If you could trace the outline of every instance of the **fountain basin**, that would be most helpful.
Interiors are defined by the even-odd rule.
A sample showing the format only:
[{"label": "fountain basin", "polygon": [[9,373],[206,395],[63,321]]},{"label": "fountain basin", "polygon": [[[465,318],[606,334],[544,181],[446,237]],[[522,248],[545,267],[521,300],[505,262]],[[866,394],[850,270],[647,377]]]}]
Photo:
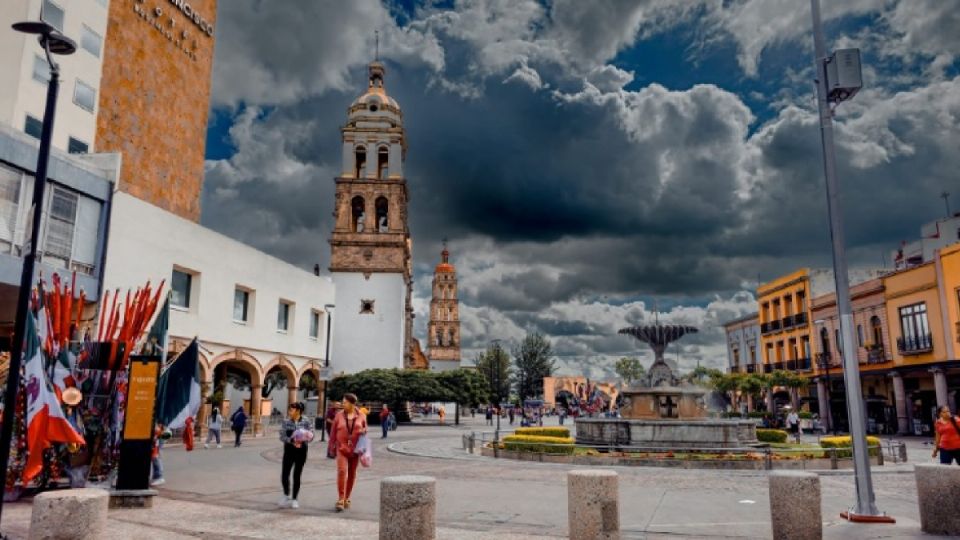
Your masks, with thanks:
[{"label": "fountain basin", "polygon": [[756,433],[756,424],[748,420],[724,419],[711,419],[673,420],[626,418],[576,418],[576,444],[618,447],[647,448],[700,448],[705,449],[742,448],[758,444]]}]

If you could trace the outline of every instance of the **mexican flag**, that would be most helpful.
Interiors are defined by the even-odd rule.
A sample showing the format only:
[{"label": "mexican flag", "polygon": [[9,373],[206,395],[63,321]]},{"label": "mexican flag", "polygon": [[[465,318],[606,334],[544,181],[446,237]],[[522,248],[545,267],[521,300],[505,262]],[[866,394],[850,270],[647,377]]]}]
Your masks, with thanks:
[{"label": "mexican flag", "polygon": [[34,317],[28,313],[23,355],[26,360],[24,371],[25,390],[27,394],[27,443],[29,454],[23,473],[23,482],[27,483],[40,473],[43,467],[43,451],[55,442],[85,444],[83,437],[75,431],[64,416],[60,402],[51,387],[44,369],[44,361]]},{"label": "mexican flag", "polygon": [[160,376],[156,410],[156,422],[172,429],[184,427],[187,418],[195,416],[199,410],[201,399],[199,369],[199,346],[195,338],[191,343],[170,365]]}]

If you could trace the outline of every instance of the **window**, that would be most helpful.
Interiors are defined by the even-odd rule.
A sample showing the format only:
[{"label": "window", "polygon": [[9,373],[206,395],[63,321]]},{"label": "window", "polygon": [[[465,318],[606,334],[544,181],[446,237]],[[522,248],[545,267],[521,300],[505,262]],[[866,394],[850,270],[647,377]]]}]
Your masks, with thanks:
[{"label": "window", "polygon": [[67,261],[71,258],[72,252],[74,232],[78,202],[77,194],[63,189],[55,188],[52,193],[49,210],[49,217],[44,245],[44,255]]},{"label": "window", "polygon": [[9,253],[14,240],[21,188],[22,175],[19,171],[0,165],[0,241],[4,247],[2,252]]},{"label": "window", "polygon": [[381,147],[378,151],[378,179],[388,179],[388,147]]},{"label": "window", "polygon": [[361,301],[360,314],[374,314],[374,306],[375,300],[371,299],[362,299]]},{"label": "window", "polygon": [[233,314],[233,321],[245,323],[248,321],[248,312],[250,296],[250,291],[238,287],[235,290]]},{"label": "window", "polygon": [[43,125],[42,121],[28,114],[25,121],[24,131],[25,133],[40,140],[42,131]]},{"label": "window", "polygon": [[834,332],[834,334],[836,349],[842,356],[843,353],[843,343],[841,339],[840,330],[838,327]]},{"label": "window", "polygon": [[171,305],[187,309],[190,308],[192,281],[193,276],[189,273],[174,268],[171,281]]},{"label": "window", "polygon": [[917,343],[929,341],[929,336],[930,332],[928,324],[926,303],[920,303],[899,308],[900,320],[903,340],[908,343]]},{"label": "window", "polygon": [[362,147],[357,147],[355,154],[355,178],[362,178],[366,176],[366,150]]},{"label": "window", "polygon": [[351,216],[351,227],[353,232],[364,232],[365,210],[365,202],[362,196],[355,196],[351,201],[351,207],[352,211]]},{"label": "window", "polygon": [[320,320],[320,314],[317,310],[312,310],[311,314],[309,332],[309,337],[313,339],[318,339]]},{"label": "window", "polygon": [[864,347],[864,335],[863,326],[861,325],[857,325],[857,330],[858,346],[860,347]]},{"label": "window", "polygon": [[83,25],[81,35],[81,47],[96,57],[99,58],[101,54],[102,40],[101,36],[89,28],[85,25]]},{"label": "window", "polygon": [[388,209],[389,205],[388,200],[382,196],[376,199],[375,204],[377,223],[377,232],[388,232],[389,228],[389,224]]},{"label": "window", "polygon": [[877,316],[872,316],[870,322],[873,339],[873,345],[876,347],[883,347],[883,335],[882,324],[881,319]]},{"label": "window", "polygon": [[33,79],[44,84],[48,83],[50,78],[50,72],[49,65],[43,57],[37,55],[34,57],[33,74]]},{"label": "window", "polygon": [[291,303],[281,300],[278,306],[277,330],[285,333],[289,331],[290,327]]},{"label": "window", "polygon": [[96,98],[96,90],[91,86],[77,79],[75,86],[74,103],[86,110],[92,112],[94,111]]},{"label": "window", "polygon": [[55,27],[62,32],[64,27],[64,10],[49,0],[43,0],[41,18],[48,23]]},{"label": "window", "polygon": [[89,147],[87,143],[83,142],[78,139],[69,136],[68,141],[68,152],[74,154],[83,154],[88,153]]}]

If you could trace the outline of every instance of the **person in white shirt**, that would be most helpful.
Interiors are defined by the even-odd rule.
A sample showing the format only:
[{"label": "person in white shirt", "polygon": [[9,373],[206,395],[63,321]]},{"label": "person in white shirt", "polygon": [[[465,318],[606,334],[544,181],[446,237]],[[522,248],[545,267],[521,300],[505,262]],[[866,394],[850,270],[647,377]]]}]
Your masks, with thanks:
[{"label": "person in white shirt", "polygon": [[222,448],[221,441],[221,431],[223,418],[218,408],[214,407],[207,423],[208,431],[206,440],[203,448],[208,448],[211,441],[215,438],[217,446],[217,448]]}]

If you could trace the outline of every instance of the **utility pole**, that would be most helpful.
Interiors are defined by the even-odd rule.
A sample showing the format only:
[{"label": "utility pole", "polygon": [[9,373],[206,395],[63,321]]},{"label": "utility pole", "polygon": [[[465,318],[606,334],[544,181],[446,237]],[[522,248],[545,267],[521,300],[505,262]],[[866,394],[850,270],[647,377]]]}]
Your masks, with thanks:
[{"label": "utility pole", "polygon": [[843,362],[843,373],[854,458],[854,469],[856,484],[856,505],[841,515],[851,521],[864,522],[895,522],[892,518],[878,511],[875,504],[866,437],[865,411],[853,330],[853,318],[850,298],[848,270],[845,250],[844,227],[839,200],[831,105],[851,98],[861,88],[859,50],[838,51],[828,57],[826,52],[821,21],[819,0],[811,0],[816,66],[817,99],[821,134],[828,212],[832,245],[834,276],[842,346],[840,352]]}]

